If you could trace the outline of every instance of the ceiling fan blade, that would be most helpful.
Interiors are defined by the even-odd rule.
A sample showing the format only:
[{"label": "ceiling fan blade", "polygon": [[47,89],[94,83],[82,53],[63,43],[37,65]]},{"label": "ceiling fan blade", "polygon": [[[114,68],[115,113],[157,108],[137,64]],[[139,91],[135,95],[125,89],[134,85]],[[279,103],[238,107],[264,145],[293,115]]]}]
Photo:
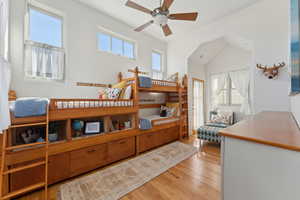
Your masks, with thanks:
[{"label": "ceiling fan blade", "polygon": [[164,0],[162,7],[162,10],[166,11],[167,10],[168,10],[174,1],[175,0]]},{"label": "ceiling fan blade", "polygon": [[139,5],[140,4],[136,4],[135,2],[129,0],[126,2],[126,6],[130,7],[137,10],[150,14],[152,14],[152,11],[149,9]]},{"label": "ceiling fan blade", "polygon": [[162,27],[163,31],[166,37],[167,36],[168,36],[172,34],[172,32],[169,26],[167,24],[163,26]]},{"label": "ceiling fan blade", "polygon": [[169,15],[169,19],[174,20],[184,20],[195,21],[197,19],[198,15],[198,13],[196,12],[192,13],[185,13],[171,14]]},{"label": "ceiling fan blade", "polygon": [[136,32],[139,32],[143,30],[155,22],[152,20],[147,23],[142,25],[135,29]]}]

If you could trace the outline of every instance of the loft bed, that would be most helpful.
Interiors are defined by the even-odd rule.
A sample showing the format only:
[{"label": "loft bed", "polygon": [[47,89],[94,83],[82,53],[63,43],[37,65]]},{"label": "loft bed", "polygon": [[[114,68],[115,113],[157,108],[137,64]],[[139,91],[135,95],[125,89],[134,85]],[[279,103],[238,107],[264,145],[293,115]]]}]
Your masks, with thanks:
[{"label": "loft bed", "polygon": [[[165,80],[152,79],[146,76],[150,75],[146,72],[139,71],[138,67],[136,67],[136,68],[132,70],[128,70],[128,72],[130,72],[134,74],[134,77],[128,79],[132,80],[136,81],[137,84],[136,85],[139,91],[146,92],[168,93],[177,92],[179,91],[180,85],[178,82],[179,78],[178,77],[178,73],[174,74],[169,78],[174,80],[173,81]],[[143,84],[143,79],[151,79],[151,84],[147,87],[143,87],[148,84]],[[122,73],[120,72],[118,77],[119,81],[120,82],[125,80],[125,81],[129,80],[125,78],[124,80]],[[148,82],[149,84],[149,80],[145,80]]]},{"label": "loft bed", "polygon": [[[119,82],[126,81],[130,82],[132,81],[135,83],[137,91],[134,93],[138,96],[135,100],[139,103],[139,92],[162,93],[166,93],[166,103],[160,104],[139,104],[139,109],[150,109],[159,108],[167,103],[178,103],[178,113],[180,113],[181,108],[180,104],[181,100],[181,92],[182,88],[179,82],[178,73],[175,74],[170,77],[169,80],[162,80],[152,79],[148,77],[148,73],[140,71],[137,66],[134,70],[128,70],[128,72],[133,73],[133,77],[128,79],[124,78],[120,71],[118,78]],[[180,114],[175,116],[161,117],[158,111],[158,114],[145,116],[139,118],[139,126],[142,131],[147,131],[155,130],[160,127],[162,127],[166,125],[170,125],[174,127],[179,125],[180,119]]]}]

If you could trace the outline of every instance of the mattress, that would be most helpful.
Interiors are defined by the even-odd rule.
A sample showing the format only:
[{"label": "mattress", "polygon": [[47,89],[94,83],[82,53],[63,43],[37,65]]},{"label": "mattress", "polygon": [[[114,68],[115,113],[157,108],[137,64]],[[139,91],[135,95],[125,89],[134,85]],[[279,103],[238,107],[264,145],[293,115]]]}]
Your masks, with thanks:
[{"label": "mattress", "polygon": [[[177,121],[180,119],[178,118],[162,117],[159,116],[161,115],[149,115],[151,116],[142,117],[143,119],[148,120],[152,123],[154,120],[154,124],[153,124],[154,126],[157,125],[165,124]],[[155,120],[160,120],[158,121]]]}]

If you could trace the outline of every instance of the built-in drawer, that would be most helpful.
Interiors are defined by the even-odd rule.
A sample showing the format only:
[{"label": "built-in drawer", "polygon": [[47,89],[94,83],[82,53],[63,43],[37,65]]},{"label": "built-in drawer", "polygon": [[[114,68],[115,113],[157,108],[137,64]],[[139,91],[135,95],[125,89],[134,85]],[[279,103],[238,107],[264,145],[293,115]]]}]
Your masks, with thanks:
[{"label": "built-in drawer", "polygon": [[158,146],[160,145],[160,141],[159,134],[161,132],[151,132],[153,133],[148,133],[137,137],[139,137],[139,152],[143,152]]},{"label": "built-in drawer", "polygon": [[131,138],[127,138],[109,143],[108,146],[108,158],[110,163],[113,162],[118,161],[122,159],[127,158],[131,156],[135,155],[135,137],[129,137]]},{"label": "built-in drawer", "polygon": [[68,151],[67,153],[57,154],[59,155],[50,156],[48,162],[48,184],[52,184],[63,180],[68,178],[70,175],[70,155]]},{"label": "built-in drawer", "polygon": [[139,152],[143,152],[154,148],[171,142],[175,141],[179,139],[179,127],[177,126],[175,127],[174,127],[157,131],[151,133],[147,133],[143,135],[139,136]]},{"label": "built-in drawer", "polygon": [[100,144],[102,145],[98,145],[78,150],[70,152],[70,166],[71,176],[77,175],[94,169],[104,165],[107,163],[108,148],[107,144]]}]

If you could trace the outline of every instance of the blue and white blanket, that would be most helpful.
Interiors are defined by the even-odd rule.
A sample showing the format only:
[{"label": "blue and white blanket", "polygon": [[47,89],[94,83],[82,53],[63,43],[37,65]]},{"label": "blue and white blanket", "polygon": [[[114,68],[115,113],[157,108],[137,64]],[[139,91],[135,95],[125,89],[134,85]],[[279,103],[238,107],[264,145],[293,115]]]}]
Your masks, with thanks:
[{"label": "blue and white blanket", "polygon": [[45,98],[37,98],[31,97],[33,98],[21,98],[17,99],[14,103],[11,104],[10,108],[16,118],[26,117],[39,116],[46,115],[47,111],[47,106],[49,102],[49,100]]}]

